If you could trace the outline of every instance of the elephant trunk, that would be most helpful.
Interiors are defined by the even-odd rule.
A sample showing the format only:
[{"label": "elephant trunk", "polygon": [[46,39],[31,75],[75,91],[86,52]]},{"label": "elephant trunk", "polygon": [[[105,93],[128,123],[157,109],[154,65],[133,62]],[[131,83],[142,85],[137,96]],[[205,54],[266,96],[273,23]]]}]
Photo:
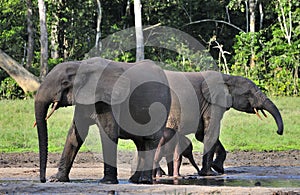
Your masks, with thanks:
[{"label": "elephant trunk", "polygon": [[46,182],[46,168],[48,152],[48,136],[46,118],[45,120],[49,106],[51,104],[43,101],[37,101],[36,99],[35,104],[35,113],[37,129],[38,133],[39,147],[40,169],[40,180],[42,183]]},{"label": "elephant trunk", "polygon": [[278,128],[277,133],[280,135],[284,134],[283,133],[284,127],[281,115],[277,107],[276,106],[271,100],[267,99],[264,103],[263,105],[263,109],[267,111],[272,115],[276,122]]}]

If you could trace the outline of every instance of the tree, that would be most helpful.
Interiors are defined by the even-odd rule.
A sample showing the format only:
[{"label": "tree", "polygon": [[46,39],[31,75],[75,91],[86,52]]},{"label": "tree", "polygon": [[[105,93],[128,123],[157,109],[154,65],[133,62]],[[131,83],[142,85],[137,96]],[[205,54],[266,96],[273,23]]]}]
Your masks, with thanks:
[{"label": "tree", "polygon": [[51,29],[50,38],[50,57],[53,59],[57,59],[60,57],[59,54],[59,49],[58,36],[59,30],[58,32],[59,24],[59,20],[58,13],[57,8],[58,10],[59,8],[59,4],[57,0],[52,0],[51,3],[52,6],[56,8],[56,9],[52,8],[50,12],[52,13],[50,21],[50,31]]},{"label": "tree", "polygon": [[135,23],[136,41],[136,61],[139,61],[144,59],[144,41],[142,25],[142,19],[141,12],[142,6],[140,0],[134,0],[134,5]]},{"label": "tree", "polygon": [[26,0],[27,6],[27,28],[28,38],[27,51],[26,64],[25,66],[27,69],[31,67],[33,62],[34,44],[34,30],[33,26],[32,17],[33,11],[32,4],[31,0]]},{"label": "tree", "polygon": [[46,9],[44,0],[38,0],[39,13],[40,23],[40,42],[41,46],[40,63],[40,78],[43,79],[46,75],[48,71],[48,37],[46,19]]},{"label": "tree", "polygon": [[95,45],[95,49],[99,52],[101,52],[102,48],[101,42],[100,38],[101,40],[101,28],[102,12],[101,4],[100,0],[97,0],[97,8],[98,12],[97,21],[96,36]]}]

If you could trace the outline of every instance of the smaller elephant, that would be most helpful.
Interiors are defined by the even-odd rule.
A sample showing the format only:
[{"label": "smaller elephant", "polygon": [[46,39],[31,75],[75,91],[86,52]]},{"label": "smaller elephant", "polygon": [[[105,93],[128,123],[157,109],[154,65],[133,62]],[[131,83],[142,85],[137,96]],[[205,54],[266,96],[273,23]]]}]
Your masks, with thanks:
[{"label": "smaller elephant", "polygon": [[[166,157],[168,169],[168,175],[171,176],[180,176],[179,170],[181,165],[182,160],[182,156],[183,156],[189,159],[190,163],[194,166],[197,171],[198,175],[200,172],[200,170],[195,162],[192,152],[193,148],[191,141],[185,136],[177,132],[173,129],[169,128],[165,128],[163,132],[163,136],[160,140],[158,147],[155,154],[154,163],[155,167],[153,172],[153,176],[156,177],[157,174],[160,178],[164,172],[161,168],[159,164],[160,160],[161,162],[162,157]],[[174,161],[172,160],[175,159]]]}]

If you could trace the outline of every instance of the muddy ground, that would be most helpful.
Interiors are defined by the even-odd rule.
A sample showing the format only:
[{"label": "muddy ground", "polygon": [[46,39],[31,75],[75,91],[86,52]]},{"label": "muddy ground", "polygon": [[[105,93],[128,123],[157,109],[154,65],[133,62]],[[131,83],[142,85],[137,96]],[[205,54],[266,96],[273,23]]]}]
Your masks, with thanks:
[{"label": "muddy ground", "polygon": [[[126,180],[130,177],[134,164],[135,152],[119,151],[118,156],[118,177],[121,184],[115,185],[107,185],[99,184],[98,181],[103,175],[103,165],[102,155],[97,153],[79,153],[70,174],[71,183],[50,183],[42,184],[38,182],[39,174],[39,161],[38,154],[34,153],[16,153],[10,154],[4,153],[0,153],[0,194],[22,193],[23,194],[41,193],[46,194],[61,193],[74,194],[80,193],[85,194],[89,193],[94,194],[300,194],[300,150],[292,150],[294,151],[276,152],[236,152],[228,153],[225,163],[225,174],[214,177],[201,177],[196,175],[196,171],[185,158],[181,169],[181,177],[176,180],[167,176],[157,179],[157,184],[151,185],[143,185],[129,184]],[[47,177],[57,172],[57,164],[61,154],[49,154],[48,162]],[[201,153],[194,152],[194,156],[197,163],[201,168],[201,161],[202,157]],[[163,159],[161,163],[163,168],[166,170],[166,163]]]}]

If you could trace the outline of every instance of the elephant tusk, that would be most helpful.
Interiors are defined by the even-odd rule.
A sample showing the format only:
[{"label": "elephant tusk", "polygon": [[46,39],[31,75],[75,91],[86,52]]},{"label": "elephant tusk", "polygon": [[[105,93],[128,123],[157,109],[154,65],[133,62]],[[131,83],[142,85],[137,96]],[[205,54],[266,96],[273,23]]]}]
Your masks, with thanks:
[{"label": "elephant tusk", "polygon": [[53,113],[54,113],[58,104],[58,102],[54,102],[52,108],[50,112],[45,119],[46,120],[50,118]]},{"label": "elephant tusk", "polygon": [[256,108],[254,108],[255,114],[262,120],[261,116],[259,114]]},{"label": "elephant tusk", "polygon": [[[52,108],[50,112],[46,117],[45,120],[48,120],[55,111],[56,108],[58,104],[58,102],[54,102]],[[37,124],[36,122],[36,120],[33,125],[34,128]]]},{"label": "elephant tusk", "polygon": [[262,110],[261,111],[266,119],[267,118],[268,118],[267,114]]}]

